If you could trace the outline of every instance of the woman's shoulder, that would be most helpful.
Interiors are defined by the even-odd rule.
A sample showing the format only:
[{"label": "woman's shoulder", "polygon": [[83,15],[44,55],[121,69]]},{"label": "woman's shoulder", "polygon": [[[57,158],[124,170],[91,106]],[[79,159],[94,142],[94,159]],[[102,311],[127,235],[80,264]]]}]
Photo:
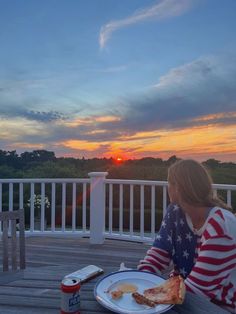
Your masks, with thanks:
[{"label": "woman's shoulder", "polygon": [[221,224],[226,224],[230,221],[234,221],[232,222],[236,223],[236,218],[235,214],[233,214],[230,210],[220,207],[217,206],[212,209],[212,217],[218,218],[219,222],[223,223]]},{"label": "woman's shoulder", "polygon": [[181,209],[179,205],[174,203],[170,203],[167,207],[166,212],[170,212],[168,213],[173,212],[171,213],[175,212],[179,212]]},{"label": "woman's shoulder", "polygon": [[173,221],[185,219],[185,216],[180,206],[176,204],[170,203],[172,204],[169,204],[166,210],[165,218],[168,220],[173,220]]},{"label": "woman's shoulder", "polygon": [[228,210],[220,207],[214,207],[211,211],[207,220],[207,225],[205,230],[205,234],[208,234],[208,237],[223,236],[231,237],[232,238],[236,239],[236,216]]}]

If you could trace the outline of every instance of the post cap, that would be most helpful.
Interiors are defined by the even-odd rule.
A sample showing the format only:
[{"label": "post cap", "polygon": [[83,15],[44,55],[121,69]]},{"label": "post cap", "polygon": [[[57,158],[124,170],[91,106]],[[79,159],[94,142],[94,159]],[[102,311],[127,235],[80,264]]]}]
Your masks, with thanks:
[{"label": "post cap", "polygon": [[87,174],[91,177],[106,177],[108,174],[108,172],[91,172]]}]

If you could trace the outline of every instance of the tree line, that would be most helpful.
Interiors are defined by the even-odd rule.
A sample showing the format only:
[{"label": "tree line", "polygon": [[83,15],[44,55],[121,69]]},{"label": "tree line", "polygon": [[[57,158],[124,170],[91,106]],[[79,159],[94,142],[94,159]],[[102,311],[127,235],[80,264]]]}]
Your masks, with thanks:
[{"label": "tree line", "polygon": [[[18,155],[16,151],[10,151],[0,150],[0,179],[9,178],[84,178],[88,177],[88,173],[94,171],[108,171],[108,178],[117,179],[155,180],[162,181],[167,180],[168,167],[179,159],[177,156],[172,156],[166,160],[159,158],[148,157],[144,158],[120,161],[112,158],[91,158],[93,159],[66,157],[56,157],[54,151],[40,150],[35,150],[31,152],[26,151]],[[202,163],[209,169],[215,183],[228,184],[232,184],[236,185],[236,164],[232,162],[224,162],[214,159],[209,159]],[[129,208],[129,194],[128,187],[124,187],[124,208]],[[114,190],[114,207],[119,208],[119,189]],[[236,191],[232,193],[232,202],[233,208],[236,208]],[[162,202],[162,190],[156,193],[159,204]],[[8,200],[8,191],[6,186],[3,190],[5,195],[4,199]],[[147,195],[146,207],[150,208],[150,202],[151,198]],[[139,200],[139,192],[137,186],[137,192],[135,189],[135,199]],[[226,196],[226,192],[219,192],[224,199]],[[139,208],[138,200],[135,207]],[[18,199],[18,194],[16,193],[15,198]],[[68,195],[72,194],[69,191]],[[60,203],[59,198],[57,203]],[[144,193],[150,193],[148,191]],[[50,192],[48,196],[50,197]]]},{"label": "tree line", "polygon": [[[15,151],[0,150],[0,178],[27,178],[31,177],[44,178],[46,177],[51,178],[59,177],[63,178],[74,177],[88,177],[88,172],[95,171],[108,171],[110,178],[136,179],[159,180],[166,180],[168,167],[179,159],[176,155],[172,156],[166,160],[159,158],[147,157],[139,159],[134,159],[121,161],[111,158],[91,158],[91,159],[67,157],[56,157],[54,151],[40,150],[34,150],[30,152],[26,151],[20,154]],[[224,162],[214,159],[209,159],[203,162],[203,163],[208,169],[213,177],[215,183],[236,184],[236,163],[232,162]]]}]

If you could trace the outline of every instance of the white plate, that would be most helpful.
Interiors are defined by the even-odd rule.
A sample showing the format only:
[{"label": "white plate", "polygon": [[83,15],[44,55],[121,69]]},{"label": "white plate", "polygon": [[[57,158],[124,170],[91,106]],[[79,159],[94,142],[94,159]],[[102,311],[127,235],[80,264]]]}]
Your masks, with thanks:
[{"label": "white plate", "polygon": [[169,310],[174,305],[166,305],[162,304],[158,305],[157,304],[155,308],[151,308],[145,305],[138,305],[132,297],[131,293],[125,293],[120,299],[116,300],[112,299],[110,294],[108,291],[116,290],[116,287],[121,284],[127,283],[136,285],[138,288],[137,292],[142,294],[145,289],[151,288],[156,286],[162,283],[164,279],[156,275],[151,273],[134,270],[128,270],[126,271],[119,271],[108,275],[102,278],[96,285],[94,290],[94,294],[97,301],[102,305],[108,309],[114,312],[123,314],[154,314],[163,313]]}]

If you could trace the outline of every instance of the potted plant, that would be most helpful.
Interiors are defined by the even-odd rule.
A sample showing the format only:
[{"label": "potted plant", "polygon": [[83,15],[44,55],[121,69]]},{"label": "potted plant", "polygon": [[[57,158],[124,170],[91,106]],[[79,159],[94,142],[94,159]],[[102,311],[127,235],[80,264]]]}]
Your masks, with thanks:
[{"label": "potted plant", "polygon": [[[40,230],[41,228],[41,206],[42,198],[40,194],[34,194],[34,229],[36,230]],[[50,208],[50,202],[47,196],[46,197],[45,195],[44,200],[45,211]],[[47,225],[47,221],[45,216],[44,225],[44,229],[46,229]],[[31,199],[29,199],[27,204],[30,208],[31,204]]]}]

